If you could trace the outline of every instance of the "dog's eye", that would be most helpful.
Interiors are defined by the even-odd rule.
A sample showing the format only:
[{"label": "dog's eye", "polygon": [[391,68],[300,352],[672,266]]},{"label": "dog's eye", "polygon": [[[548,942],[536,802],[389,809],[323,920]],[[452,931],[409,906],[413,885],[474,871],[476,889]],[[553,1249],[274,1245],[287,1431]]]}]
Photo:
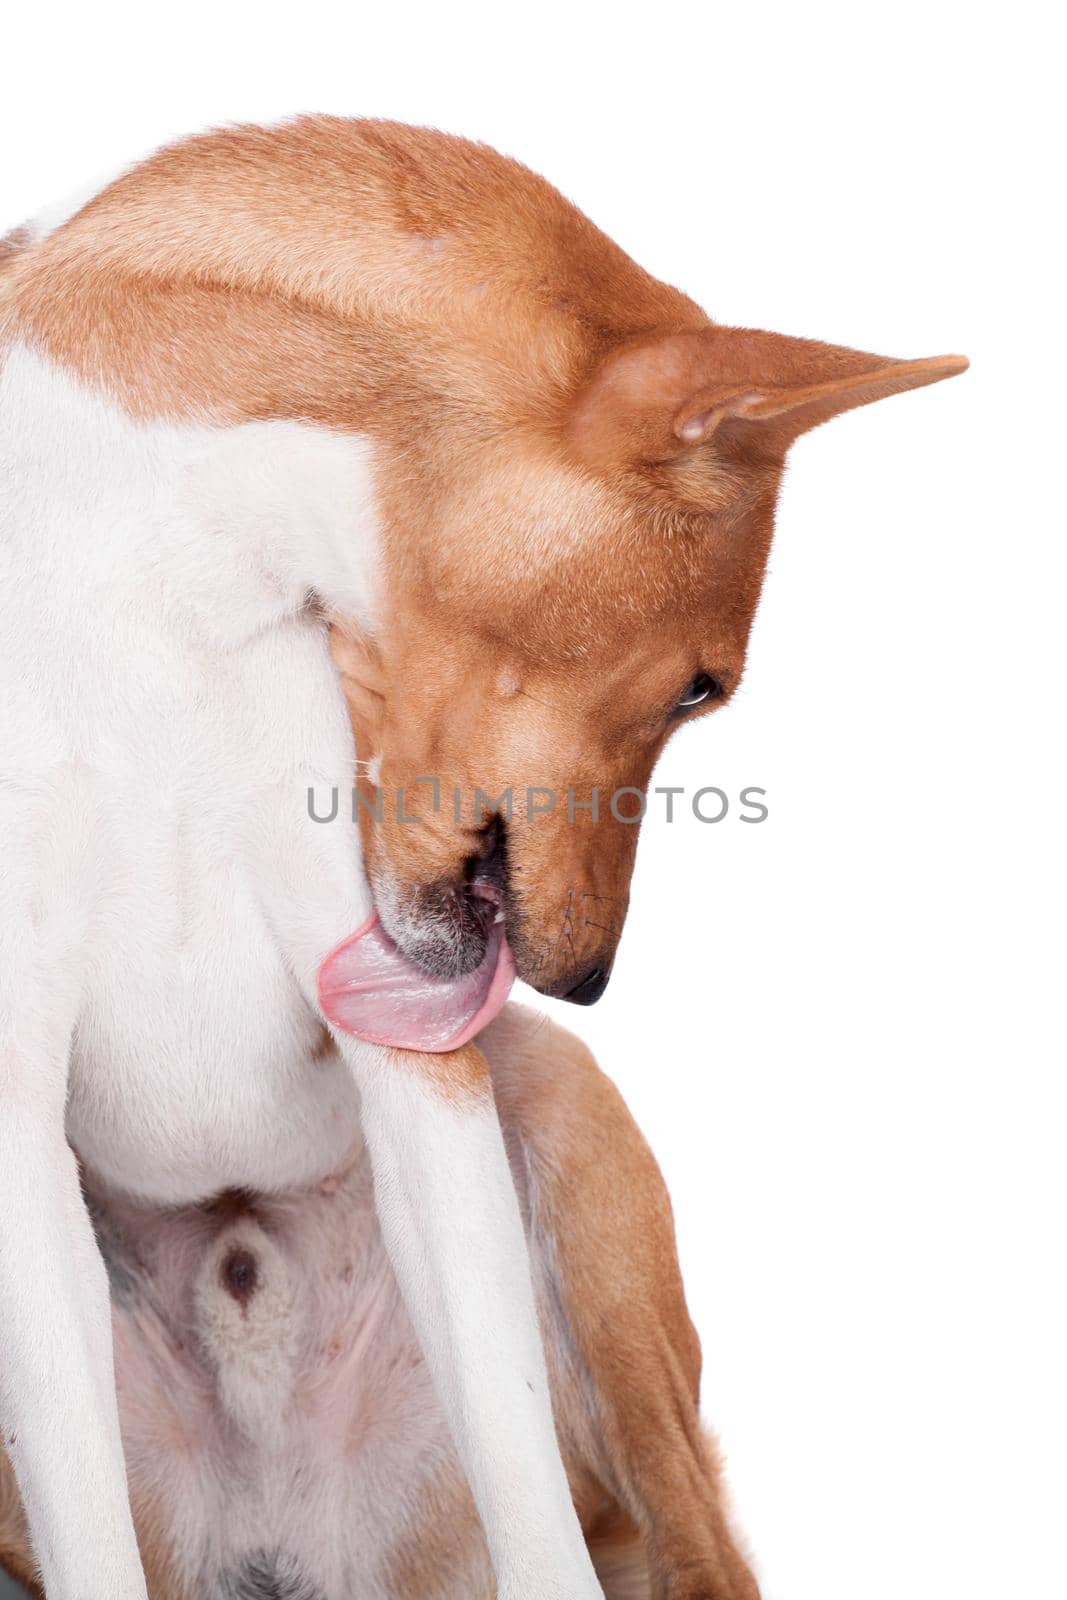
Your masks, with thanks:
[{"label": "dog's eye", "polygon": [[700,673],[692,680],[676,704],[676,713],[681,714],[698,705],[719,698],[723,692],[721,683],[708,673]]}]

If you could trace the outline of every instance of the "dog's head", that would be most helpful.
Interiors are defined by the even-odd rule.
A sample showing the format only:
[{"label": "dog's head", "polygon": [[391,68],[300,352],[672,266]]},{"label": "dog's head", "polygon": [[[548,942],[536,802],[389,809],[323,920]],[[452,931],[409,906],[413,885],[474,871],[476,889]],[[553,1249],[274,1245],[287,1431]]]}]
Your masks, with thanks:
[{"label": "dog's head", "polygon": [[608,354],[556,413],[472,440],[464,451],[424,463],[433,484],[432,512],[403,471],[384,514],[407,533],[387,546],[380,623],[373,640],[338,626],[333,637],[362,756],[371,758],[380,789],[361,808],[369,874],[382,920],[403,951],[428,971],[443,975],[470,971],[483,958],[488,924],[503,906],[520,976],[542,992],[590,1003],[606,986],[625,914],[641,800],[658,756],[677,725],[723,706],[739,682],[770,543],[776,496],[786,452],[795,437],[841,411],[963,371],[959,357],[902,362],[761,332],[711,327],[626,343]]}]

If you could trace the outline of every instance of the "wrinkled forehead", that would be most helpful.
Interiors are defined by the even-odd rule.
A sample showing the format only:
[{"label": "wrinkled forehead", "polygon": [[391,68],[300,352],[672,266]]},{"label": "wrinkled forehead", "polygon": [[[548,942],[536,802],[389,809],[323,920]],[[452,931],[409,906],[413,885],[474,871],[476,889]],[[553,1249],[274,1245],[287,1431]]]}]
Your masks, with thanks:
[{"label": "wrinkled forehead", "polygon": [[458,474],[437,502],[431,522],[404,563],[406,604],[416,603],[423,626],[435,616],[450,627],[462,626],[530,657],[550,661],[588,660],[664,636],[721,635],[725,645],[743,648],[759,592],[773,513],[773,485],[750,483],[724,464],[709,463],[702,478],[700,506],[684,505],[655,484],[604,480],[562,461],[516,453]]}]

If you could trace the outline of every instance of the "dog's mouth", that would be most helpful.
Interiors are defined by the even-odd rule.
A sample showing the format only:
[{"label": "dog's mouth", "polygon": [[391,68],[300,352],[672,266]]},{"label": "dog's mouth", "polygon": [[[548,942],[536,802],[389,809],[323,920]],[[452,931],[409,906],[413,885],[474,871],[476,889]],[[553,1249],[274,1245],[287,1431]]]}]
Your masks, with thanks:
[{"label": "dog's mouth", "polygon": [[324,1015],[340,1029],[373,1043],[429,1052],[453,1051],[474,1037],[503,1006],[515,977],[515,963],[507,942],[503,917],[494,915],[483,943],[481,959],[471,970],[446,976],[433,976],[400,949],[375,914],[327,958],[319,972],[319,997]]},{"label": "dog's mouth", "polygon": [[460,979],[481,968],[496,925],[504,920],[508,899],[508,878],[506,832],[503,822],[495,818],[478,834],[476,846],[464,863],[459,879],[420,884],[400,884],[386,871],[371,874],[374,899],[383,927],[405,957],[430,977],[441,979]]},{"label": "dog's mouth", "polygon": [[384,928],[408,960],[430,977],[447,980],[462,978],[477,970],[482,963],[495,926],[505,920],[505,892],[486,880],[472,879],[456,884],[441,884],[397,893],[390,885],[375,884],[375,902]]},{"label": "dog's mouth", "polygon": [[339,1028],[370,1042],[432,1052],[452,1050],[469,1041],[501,1009],[515,978],[515,964],[507,941],[505,923],[506,869],[497,839],[489,837],[486,849],[470,860],[462,881],[398,895],[388,884],[376,886],[377,913],[327,958],[319,973],[319,997],[325,1015]]}]

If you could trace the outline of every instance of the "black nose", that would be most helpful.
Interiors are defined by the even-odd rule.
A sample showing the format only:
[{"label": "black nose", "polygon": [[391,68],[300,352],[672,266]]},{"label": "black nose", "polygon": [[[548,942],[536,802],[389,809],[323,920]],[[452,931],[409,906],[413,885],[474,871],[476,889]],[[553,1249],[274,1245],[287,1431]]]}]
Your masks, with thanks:
[{"label": "black nose", "polygon": [[580,1005],[593,1005],[602,996],[609,982],[611,969],[605,966],[595,966],[588,971],[575,985],[564,993],[561,998]]}]

